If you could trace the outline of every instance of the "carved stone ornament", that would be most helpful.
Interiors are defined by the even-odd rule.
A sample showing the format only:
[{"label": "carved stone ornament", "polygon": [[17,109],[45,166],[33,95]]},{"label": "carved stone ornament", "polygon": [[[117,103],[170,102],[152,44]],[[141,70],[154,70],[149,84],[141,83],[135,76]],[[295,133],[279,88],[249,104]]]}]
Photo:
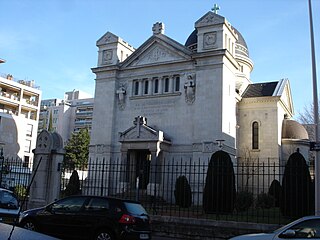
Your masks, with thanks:
[{"label": "carved stone ornament", "polygon": [[205,33],[204,35],[203,42],[203,46],[205,49],[209,49],[214,48],[217,40],[217,32],[208,32],[210,33]]},{"label": "carved stone ornament", "polygon": [[157,35],[158,34],[164,34],[165,26],[162,22],[156,22],[153,26],[152,28],[153,34]]},{"label": "carved stone ornament", "polygon": [[156,47],[148,56],[148,60],[154,62],[156,62],[163,58],[166,58],[167,54],[167,52],[163,49],[159,47]]},{"label": "carved stone ornament", "polygon": [[196,88],[195,79],[195,74],[193,73],[191,74],[187,74],[187,78],[185,84],[184,83],[185,95],[185,100],[187,104],[193,104],[195,100],[195,92]]},{"label": "carved stone ornament", "polygon": [[121,84],[116,92],[116,93],[118,96],[119,109],[122,110],[124,110],[125,106],[126,89],[126,85],[125,84]]},{"label": "carved stone ornament", "polygon": [[104,50],[103,53],[103,62],[104,64],[108,64],[112,63],[113,53],[113,51],[111,50]]}]

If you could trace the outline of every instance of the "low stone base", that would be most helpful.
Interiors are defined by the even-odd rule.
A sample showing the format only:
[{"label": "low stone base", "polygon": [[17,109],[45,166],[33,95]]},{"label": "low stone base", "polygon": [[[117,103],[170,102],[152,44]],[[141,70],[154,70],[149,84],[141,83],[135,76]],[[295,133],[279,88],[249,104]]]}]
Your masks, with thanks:
[{"label": "low stone base", "polygon": [[168,237],[176,239],[204,240],[219,239],[228,239],[235,236],[249,233],[260,232],[267,232],[276,229],[280,227],[279,225],[267,224],[246,223],[227,221],[219,221],[204,219],[180,218],[176,217],[160,216],[151,216],[152,224],[152,230],[154,236],[159,236]]}]

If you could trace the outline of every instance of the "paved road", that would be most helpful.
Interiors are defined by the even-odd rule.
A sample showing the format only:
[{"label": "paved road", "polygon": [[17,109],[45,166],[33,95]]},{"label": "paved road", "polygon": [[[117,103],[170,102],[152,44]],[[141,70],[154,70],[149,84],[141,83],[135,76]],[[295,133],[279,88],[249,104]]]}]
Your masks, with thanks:
[{"label": "paved road", "polygon": [[171,240],[176,239],[174,240],[178,240],[180,239],[174,238],[164,237],[156,236],[152,236],[152,240]]}]

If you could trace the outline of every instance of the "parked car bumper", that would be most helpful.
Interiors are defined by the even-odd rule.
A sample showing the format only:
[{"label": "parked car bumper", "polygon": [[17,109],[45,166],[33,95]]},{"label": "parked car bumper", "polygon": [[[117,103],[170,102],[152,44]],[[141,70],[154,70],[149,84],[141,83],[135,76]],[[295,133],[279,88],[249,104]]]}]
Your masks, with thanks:
[{"label": "parked car bumper", "polygon": [[123,240],[148,240],[152,239],[151,232],[152,231],[135,231],[132,230],[128,231],[122,231],[120,235],[120,239]]}]

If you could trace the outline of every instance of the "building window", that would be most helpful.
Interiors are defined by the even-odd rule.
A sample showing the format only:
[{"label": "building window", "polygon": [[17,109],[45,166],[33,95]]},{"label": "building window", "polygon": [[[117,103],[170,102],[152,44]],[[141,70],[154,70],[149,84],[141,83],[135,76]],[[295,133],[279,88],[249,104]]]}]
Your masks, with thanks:
[{"label": "building window", "polygon": [[57,109],[56,108],[53,112],[53,114],[58,114],[59,110]]},{"label": "building window", "polygon": [[157,78],[155,79],[154,80],[154,93],[158,93],[159,91],[159,79]]},{"label": "building window", "polygon": [[144,94],[148,94],[149,82],[148,80],[145,80],[144,85]]},{"label": "building window", "polygon": [[140,82],[136,81],[134,83],[134,95],[138,95],[139,93],[139,83]]},{"label": "building window", "polygon": [[181,77],[177,76],[175,78],[175,91],[180,91],[180,78]]},{"label": "building window", "polygon": [[164,83],[164,92],[169,92],[169,79],[170,78],[166,77]]},{"label": "building window", "polygon": [[252,149],[259,149],[259,126],[258,122],[253,122],[252,125]]},{"label": "building window", "polygon": [[31,140],[25,140],[25,147],[24,152],[29,153],[30,153],[31,149]]},{"label": "building window", "polygon": [[24,156],[23,168],[24,167],[29,167],[29,165],[30,157],[28,156]]},{"label": "building window", "polygon": [[31,124],[27,124],[26,131],[26,136],[31,137],[32,137],[33,125]]}]

